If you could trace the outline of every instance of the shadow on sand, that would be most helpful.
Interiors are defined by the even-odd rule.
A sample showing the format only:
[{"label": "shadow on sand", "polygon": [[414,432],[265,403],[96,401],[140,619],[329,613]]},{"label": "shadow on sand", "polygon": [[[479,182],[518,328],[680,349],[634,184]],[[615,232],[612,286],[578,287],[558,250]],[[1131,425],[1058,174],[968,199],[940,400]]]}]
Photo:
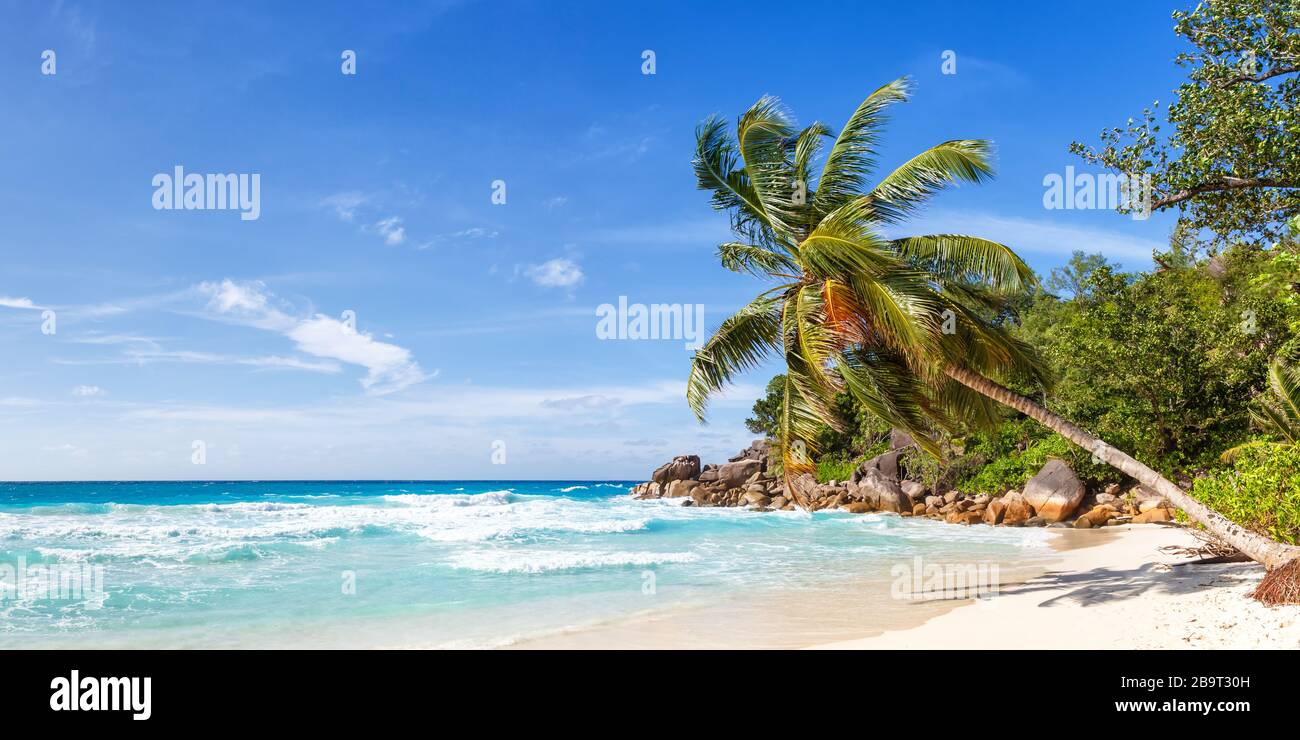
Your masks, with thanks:
[{"label": "shadow on sand", "polygon": [[1038,606],[1047,607],[1066,605],[1089,606],[1133,598],[1148,592],[1176,595],[1236,586],[1252,580],[1262,573],[1262,567],[1254,563],[1239,563],[1196,564],[1189,562],[1176,565],[1148,563],[1138,568],[1127,570],[1100,568],[1082,572],[1059,573],[1050,571],[1025,583],[1007,588],[1005,594],[1018,594],[1068,589],[1067,592],[1041,602]]}]

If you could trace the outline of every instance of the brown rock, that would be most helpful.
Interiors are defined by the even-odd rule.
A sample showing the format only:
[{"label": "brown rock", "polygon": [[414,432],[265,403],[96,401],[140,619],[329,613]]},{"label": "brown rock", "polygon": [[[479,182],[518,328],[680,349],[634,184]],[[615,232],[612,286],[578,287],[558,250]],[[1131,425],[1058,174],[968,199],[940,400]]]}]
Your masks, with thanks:
[{"label": "brown rock", "polygon": [[890,444],[891,450],[899,450],[913,446],[915,443],[913,437],[909,434],[898,429],[891,429],[890,436]]},{"label": "brown rock", "polygon": [[1170,505],[1166,497],[1144,486],[1137,486],[1131,492],[1139,512],[1144,513],[1153,509],[1160,508],[1168,508]]},{"label": "brown rock", "polygon": [[1008,501],[1009,495],[1003,497],[1002,501],[1005,506],[1002,523],[1008,526],[1018,526],[1025,525],[1035,514],[1031,506],[1019,497],[1014,498]]},{"label": "brown rock", "polygon": [[900,482],[900,487],[905,494],[915,502],[923,500],[927,489],[924,485],[916,481],[907,480]]},{"label": "brown rock", "polygon": [[762,491],[756,491],[748,490],[743,495],[743,500],[747,503],[753,506],[767,506],[772,500]]},{"label": "brown rock", "polygon": [[861,502],[854,502],[843,505],[839,508],[853,514],[859,514],[871,512],[872,508],[867,503]]},{"label": "brown rock", "polygon": [[888,478],[880,470],[868,469],[859,476],[857,481],[850,484],[850,493],[856,498],[868,504],[874,509],[897,513],[911,510],[912,501],[902,490],[897,482]]},{"label": "brown rock", "polygon": [[926,514],[927,510],[927,506],[923,503],[915,503],[912,508],[912,514],[915,516],[920,516]]},{"label": "brown rock", "polygon": [[1095,500],[1097,505],[1108,505],[1118,509],[1123,504],[1119,497],[1109,493],[1102,493],[1097,495]]},{"label": "brown rock", "polygon": [[765,464],[770,451],[770,446],[768,442],[764,440],[754,440],[749,447],[742,451],[736,456],[729,459],[729,462],[736,462],[744,460],[751,460],[758,461]]},{"label": "brown rock", "polygon": [[1072,470],[1063,461],[1054,459],[1048,461],[1040,471],[1025,484],[1023,495],[1025,501],[1034,508],[1036,514],[1051,522],[1061,521],[1069,518],[1083,500],[1085,493],[1084,487]]},{"label": "brown rock", "polygon": [[1091,526],[1095,527],[1104,525],[1106,521],[1120,514],[1114,507],[1107,505],[1098,505],[1091,509],[1081,517],[1087,519]]},{"label": "brown rock", "polygon": [[896,483],[901,479],[899,461],[901,453],[896,450],[879,455],[864,462],[853,472],[850,482],[857,483],[870,471],[877,471],[886,478]]},{"label": "brown rock", "polygon": [[690,480],[673,480],[667,487],[665,497],[674,498],[689,496],[695,488],[701,485],[698,481]]},{"label": "brown rock", "polygon": [[1006,503],[1000,499],[991,500],[983,513],[983,522],[990,525],[996,525],[1001,523],[1007,507]]},{"label": "brown rock", "polygon": [[748,482],[750,478],[761,471],[762,462],[758,460],[743,459],[735,462],[729,462],[720,466],[718,470],[718,480],[724,483],[729,488],[739,487]]},{"label": "brown rock", "polygon": [[676,480],[683,480],[696,478],[700,473],[700,458],[696,455],[675,456],[672,461],[655,470],[651,477],[652,481],[661,485],[666,485]]},{"label": "brown rock", "polygon": [[1135,524],[1173,522],[1173,516],[1168,508],[1157,507],[1159,508],[1152,508],[1133,517],[1131,521]]},{"label": "brown rock", "polygon": [[1138,513],[1143,513],[1159,509],[1166,509],[1171,506],[1167,499],[1160,498],[1158,499],[1149,499],[1138,502],[1136,506]]}]

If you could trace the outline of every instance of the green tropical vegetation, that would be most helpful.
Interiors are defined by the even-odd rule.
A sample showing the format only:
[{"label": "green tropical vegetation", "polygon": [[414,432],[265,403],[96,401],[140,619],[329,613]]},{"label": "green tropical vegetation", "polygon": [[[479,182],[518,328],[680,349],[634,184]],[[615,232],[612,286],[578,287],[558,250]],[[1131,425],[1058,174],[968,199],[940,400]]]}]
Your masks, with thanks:
[{"label": "green tropical vegetation", "polygon": [[783,368],[756,404],[749,428],[778,442],[784,476],[797,501],[800,474],[835,480],[880,449],[892,427],[916,440],[907,462],[933,482],[995,495],[1020,485],[1050,458],[1064,458],[1090,484],[1135,480],[1156,490],[1217,536],[1277,572],[1300,554],[1300,455],[1294,446],[1300,415],[1300,375],[1287,362],[1300,341],[1300,205],[1296,109],[1300,61],[1294,5],[1267,0],[1241,3],[1207,2],[1174,18],[1194,50],[1178,60],[1192,69],[1169,111],[1170,135],[1162,135],[1150,111],[1139,124],[1102,133],[1102,148],[1071,147],[1090,163],[1152,178],[1154,210],[1177,209],[1180,223],[1150,271],[1127,272],[1081,247],[1066,265],[1040,280],[1008,246],[961,233],[885,238],[947,185],[983,182],[993,175],[987,141],[946,141],[913,157],[871,184],[885,111],[908,97],[904,79],[882,87],[866,99],[838,134],[820,122],[798,129],[776,99],[766,96],[740,117],[733,138],[722,118],[710,118],[697,129],[696,177],[717,210],[728,212],[737,241],[718,247],[723,266],[764,279],[770,286],[720,327],[693,358],[686,397],[702,420],[709,397],[739,374],[777,359]]}]

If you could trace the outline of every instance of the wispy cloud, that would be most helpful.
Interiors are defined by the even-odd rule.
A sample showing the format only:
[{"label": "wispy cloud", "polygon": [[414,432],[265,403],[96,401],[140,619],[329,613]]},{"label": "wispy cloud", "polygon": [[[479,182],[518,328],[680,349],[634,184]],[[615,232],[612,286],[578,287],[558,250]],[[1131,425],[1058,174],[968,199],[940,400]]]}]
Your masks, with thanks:
[{"label": "wispy cloud", "polygon": [[584,280],[584,274],[579,264],[570,258],[555,258],[542,263],[529,265],[523,268],[523,274],[540,287],[573,289]]},{"label": "wispy cloud", "polygon": [[[219,283],[203,283],[198,286],[199,293],[209,296],[207,308],[215,318],[279,333],[292,340],[299,351],[316,357],[364,367],[368,374],[359,381],[368,394],[386,394],[402,390],[429,377],[413,358],[409,350],[396,345],[376,340],[369,335],[359,332],[343,321],[321,314],[298,318],[273,305],[272,298],[260,283],[237,283],[229,278]],[[277,359],[275,365],[307,367],[306,363]]]},{"label": "wispy cloud", "polygon": [[340,219],[349,222],[354,222],[359,208],[369,201],[370,196],[357,191],[348,191],[328,196],[320,201],[319,206],[332,211]]},{"label": "wispy cloud", "polygon": [[406,232],[400,217],[396,216],[390,216],[379,221],[374,225],[376,230],[384,237],[386,243],[392,246],[398,245],[405,241],[406,237]]},{"label": "wispy cloud", "polygon": [[34,310],[39,308],[31,299],[23,297],[12,297],[0,296],[0,307],[15,309],[25,309]]},{"label": "wispy cloud", "polygon": [[1108,257],[1130,264],[1150,261],[1153,250],[1164,250],[1167,246],[1164,242],[1119,231],[1064,223],[1056,220],[1013,217],[980,212],[937,211],[909,222],[905,231],[910,234],[935,233],[959,233],[976,235],[1006,244],[1018,252],[1045,255],[1066,259],[1075,250],[1099,252]]}]

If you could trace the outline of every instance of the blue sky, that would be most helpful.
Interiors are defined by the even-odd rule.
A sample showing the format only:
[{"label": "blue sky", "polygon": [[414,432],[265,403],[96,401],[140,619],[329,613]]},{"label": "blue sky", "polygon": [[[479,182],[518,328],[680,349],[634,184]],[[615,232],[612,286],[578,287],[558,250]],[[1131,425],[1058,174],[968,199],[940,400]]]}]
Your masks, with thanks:
[{"label": "blue sky", "polygon": [[[948,138],[988,138],[997,145],[997,180],[944,193],[906,230],[913,233],[964,232],[1002,240],[1044,273],[1078,249],[1100,251],[1131,268],[1144,268],[1173,225],[1168,215],[1140,222],[1112,212],[1044,210],[1043,177],[1081,164],[1067,149],[1168,96],[1180,78],[1172,60],[1179,48],[1165,2],[1092,2],[1075,7],[1030,3],[799,3],[633,3],[449,2],[373,4],[0,2],[1,200],[6,215],[0,253],[0,479],[469,478],[643,478],[663,459],[691,451],[718,462],[750,441],[741,421],[772,371],[755,372],[715,404],[709,426],[697,425],[682,399],[690,352],[678,341],[600,341],[595,331],[597,305],[618,302],[703,304],[709,329],[760,290],[759,282],[721,269],[713,253],[727,226],[695,187],[690,167],[694,124],[714,112],[733,118],[767,92],[781,97],[802,125],[819,119],[837,129],[869,91],[904,74],[914,77],[914,99],[896,110],[880,156],[884,168]],[[233,210],[154,210],[152,178],[179,165],[195,173],[258,173],[261,217],[245,221]],[[356,51],[356,75],[342,75],[340,54]],[[40,73],[45,49],[56,51],[56,75]],[[956,52],[956,75],[941,74],[943,51]],[[506,182],[506,204],[491,203],[493,180]],[[655,51],[656,74],[641,74],[645,49]],[[206,464],[192,463],[195,440],[205,443]],[[492,464],[493,442],[504,443],[505,464]],[[55,313],[55,333],[41,331],[47,310]],[[357,332],[337,331],[350,310]]]}]

